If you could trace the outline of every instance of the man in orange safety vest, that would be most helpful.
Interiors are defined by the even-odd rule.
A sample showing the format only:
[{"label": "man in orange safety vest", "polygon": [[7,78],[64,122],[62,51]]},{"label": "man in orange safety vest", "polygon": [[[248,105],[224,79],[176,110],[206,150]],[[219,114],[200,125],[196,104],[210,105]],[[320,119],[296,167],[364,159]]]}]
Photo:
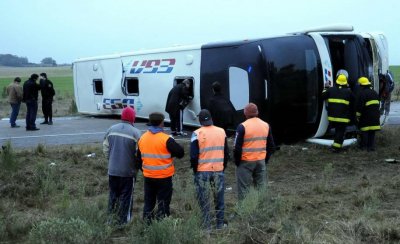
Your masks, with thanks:
[{"label": "man in orange safety vest", "polygon": [[210,230],[211,226],[209,190],[213,191],[216,214],[216,228],[221,229],[224,224],[224,174],[229,156],[229,152],[227,144],[227,138],[224,129],[213,125],[213,121],[210,112],[206,109],[202,109],[198,115],[199,121],[202,127],[193,132],[191,139],[190,154],[191,167],[192,167],[194,174],[194,181],[196,189],[197,197],[202,213],[204,227]]},{"label": "man in orange safety vest", "polygon": [[[150,122],[148,131],[143,134],[138,143],[137,161],[141,166],[144,177],[144,201],[143,220],[150,222],[155,217],[159,219],[170,215],[170,203],[171,201],[173,188],[172,183],[172,177],[175,171],[173,157],[183,158],[184,154],[184,150],[182,146],[177,143],[174,139],[163,131],[164,123],[164,114],[156,112],[150,114],[149,117]],[[158,211],[154,213],[156,202],[158,206]]]},{"label": "man in orange safety vest", "polygon": [[244,107],[244,114],[247,120],[239,125],[237,128],[234,146],[234,159],[237,166],[236,173],[239,200],[243,200],[251,185],[253,185],[257,188],[265,187],[266,183],[266,165],[271,155],[275,149],[275,146],[271,131],[269,124],[258,118],[258,108],[254,103],[250,103]]}]

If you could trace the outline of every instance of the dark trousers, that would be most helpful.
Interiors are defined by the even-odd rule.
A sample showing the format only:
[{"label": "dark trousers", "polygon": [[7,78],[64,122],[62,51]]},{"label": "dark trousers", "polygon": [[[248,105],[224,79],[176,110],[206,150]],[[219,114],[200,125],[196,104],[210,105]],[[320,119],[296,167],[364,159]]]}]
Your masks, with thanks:
[{"label": "dark trousers", "polygon": [[45,121],[47,122],[52,121],[52,99],[43,99],[42,102],[42,110],[44,117]]},{"label": "dark trousers", "polygon": [[333,128],[335,128],[334,142],[332,146],[334,148],[338,148],[336,149],[342,148],[343,143],[345,134],[345,130],[346,130],[347,123],[332,123]]},{"label": "dark trousers", "polygon": [[26,129],[31,129],[36,128],[36,124],[35,124],[37,113],[38,108],[38,104],[36,100],[28,100],[30,101],[26,101],[27,110],[26,117]]},{"label": "dark trousers", "polygon": [[183,110],[179,109],[173,113],[169,113],[170,119],[170,125],[171,131],[172,133],[177,132],[177,133],[182,131],[183,117]]},{"label": "dark trousers", "polygon": [[124,224],[131,220],[132,217],[133,201],[132,193],[134,188],[134,177],[123,177],[113,176],[109,175],[109,187],[110,191],[109,196],[108,212],[111,218],[111,219],[115,218],[118,225]]},{"label": "dark trousers", "polygon": [[15,127],[16,125],[16,120],[19,113],[21,103],[10,103],[12,110],[10,117],[10,121],[11,127]]},{"label": "dark trousers", "polygon": [[224,171],[218,172],[197,172],[195,175],[194,181],[196,189],[197,197],[202,213],[203,221],[204,228],[211,229],[210,202],[210,190],[213,194],[216,216],[217,229],[223,228],[224,221],[224,189],[225,191],[224,182]]},{"label": "dark trousers", "polygon": [[361,131],[360,136],[360,148],[363,150],[374,151],[375,149],[375,130],[372,130],[368,131]]},{"label": "dark trousers", "polygon": [[[143,219],[150,223],[152,219],[156,218],[159,219],[170,215],[170,204],[172,196],[173,188],[172,181],[172,177],[164,178],[161,179],[144,177],[144,202]],[[158,207],[157,212],[155,210],[156,202]]]}]

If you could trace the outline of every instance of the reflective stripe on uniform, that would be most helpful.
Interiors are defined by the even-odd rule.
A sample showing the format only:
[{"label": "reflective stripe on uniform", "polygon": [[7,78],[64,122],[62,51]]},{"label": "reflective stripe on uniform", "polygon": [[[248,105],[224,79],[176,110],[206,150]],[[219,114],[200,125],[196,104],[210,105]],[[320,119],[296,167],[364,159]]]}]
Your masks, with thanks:
[{"label": "reflective stripe on uniform", "polygon": [[378,130],[382,129],[381,128],[379,125],[377,126],[369,126],[360,128],[361,131],[377,130]]},{"label": "reflective stripe on uniform", "polygon": [[220,150],[224,150],[224,147],[222,146],[216,146],[212,147],[209,147],[201,148],[199,152],[201,153],[209,151]]},{"label": "reflective stripe on uniform", "polygon": [[199,159],[199,161],[197,162],[202,163],[218,163],[223,162],[224,158],[214,158],[210,159]]},{"label": "reflective stripe on uniform", "polygon": [[142,154],[142,158],[151,158],[162,159],[166,159],[171,158],[171,155],[169,154],[162,155],[160,154]]},{"label": "reflective stripe on uniform", "polygon": [[329,98],[328,101],[330,103],[338,103],[342,104],[349,105],[350,102],[347,100],[341,99]]},{"label": "reflective stripe on uniform", "polygon": [[107,135],[109,136],[118,136],[134,140],[135,142],[136,140],[137,139],[133,137],[133,136],[121,133],[116,132],[112,132]]},{"label": "reflective stripe on uniform", "polygon": [[345,123],[350,122],[350,119],[346,118],[342,118],[330,117],[328,115],[328,119],[329,121],[338,122],[343,122]]},{"label": "reflective stripe on uniform", "polygon": [[332,147],[339,148],[343,147],[341,146],[343,145],[335,142],[332,144]]},{"label": "reflective stripe on uniform", "polygon": [[169,164],[157,166],[147,165],[143,164],[142,166],[144,169],[153,170],[159,170],[166,169],[172,166],[174,164],[172,163]]},{"label": "reflective stripe on uniform", "polygon": [[377,100],[371,100],[367,102],[366,102],[365,106],[374,105],[375,104],[379,105],[379,101]]},{"label": "reflective stripe on uniform", "polygon": [[245,152],[261,152],[266,151],[266,148],[264,147],[262,148],[242,148],[242,151]]},{"label": "reflective stripe on uniform", "polygon": [[242,141],[247,142],[252,141],[256,141],[263,140],[261,141],[267,140],[267,137],[255,137],[251,138],[246,138]]}]

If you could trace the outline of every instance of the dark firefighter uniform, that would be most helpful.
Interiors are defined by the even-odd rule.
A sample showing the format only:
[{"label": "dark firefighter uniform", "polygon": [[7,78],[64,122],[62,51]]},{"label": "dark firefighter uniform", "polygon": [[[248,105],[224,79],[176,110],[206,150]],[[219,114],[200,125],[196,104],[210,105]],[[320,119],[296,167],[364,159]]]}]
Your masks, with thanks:
[{"label": "dark firefighter uniform", "polygon": [[354,108],[353,110],[354,102],[354,96],[351,90],[348,86],[347,79],[345,75],[341,74],[336,78],[336,86],[330,87],[324,90],[322,94],[322,98],[327,101],[328,120],[330,124],[335,130],[334,142],[332,145],[333,148],[337,150],[341,148],[344,140],[345,132],[346,128],[350,123],[352,119]]},{"label": "dark firefighter uniform", "polygon": [[360,89],[357,96],[356,110],[356,114],[361,137],[360,144],[360,149],[366,149],[369,151],[373,151],[375,146],[375,131],[379,130],[381,129],[380,124],[379,100],[379,96],[376,91],[372,89],[371,84],[366,77],[361,77],[358,81],[360,85]]}]

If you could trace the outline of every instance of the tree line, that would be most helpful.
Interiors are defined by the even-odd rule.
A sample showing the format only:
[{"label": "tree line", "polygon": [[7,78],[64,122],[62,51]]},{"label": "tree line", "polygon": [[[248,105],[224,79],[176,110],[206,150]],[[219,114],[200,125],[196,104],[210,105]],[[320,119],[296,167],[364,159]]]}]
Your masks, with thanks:
[{"label": "tree line", "polygon": [[27,57],[20,57],[15,55],[9,54],[0,54],[0,66],[4,66],[21,67],[43,66],[57,66],[57,62],[52,58],[50,57],[46,57],[41,60],[40,64],[32,63],[30,63]]}]

